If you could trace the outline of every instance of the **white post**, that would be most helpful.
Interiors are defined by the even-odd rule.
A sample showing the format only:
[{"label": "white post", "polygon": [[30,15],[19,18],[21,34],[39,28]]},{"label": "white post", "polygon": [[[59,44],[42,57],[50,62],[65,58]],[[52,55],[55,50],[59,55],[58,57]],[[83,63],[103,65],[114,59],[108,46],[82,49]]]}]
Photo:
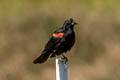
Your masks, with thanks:
[{"label": "white post", "polygon": [[67,67],[66,60],[62,58],[57,58],[56,61],[56,80],[68,80],[68,74]]}]

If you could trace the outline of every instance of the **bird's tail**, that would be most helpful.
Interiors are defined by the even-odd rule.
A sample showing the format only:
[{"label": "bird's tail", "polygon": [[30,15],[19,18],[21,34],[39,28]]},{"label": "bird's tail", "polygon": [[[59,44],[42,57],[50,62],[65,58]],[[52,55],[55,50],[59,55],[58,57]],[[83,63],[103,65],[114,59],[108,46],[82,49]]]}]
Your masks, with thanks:
[{"label": "bird's tail", "polygon": [[33,61],[34,64],[40,63],[39,64],[46,62],[44,61],[47,61],[48,58],[50,54],[51,53],[42,53],[38,58]]}]

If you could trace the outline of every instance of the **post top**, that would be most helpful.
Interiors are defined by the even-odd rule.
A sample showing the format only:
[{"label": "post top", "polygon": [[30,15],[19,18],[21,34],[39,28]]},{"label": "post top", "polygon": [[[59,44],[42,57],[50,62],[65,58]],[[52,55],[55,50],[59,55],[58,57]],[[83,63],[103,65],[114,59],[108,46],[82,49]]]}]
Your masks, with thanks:
[{"label": "post top", "polygon": [[58,62],[58,64],[66,64],[66,59],[64,58],[56,58],[56,59]]}]

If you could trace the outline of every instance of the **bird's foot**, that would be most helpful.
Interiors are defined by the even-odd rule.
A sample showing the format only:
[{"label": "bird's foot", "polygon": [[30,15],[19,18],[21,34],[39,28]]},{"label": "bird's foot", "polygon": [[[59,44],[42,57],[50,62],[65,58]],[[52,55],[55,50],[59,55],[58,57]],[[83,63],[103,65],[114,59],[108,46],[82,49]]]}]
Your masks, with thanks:
[{"label": "bird's foot", "polygon": [[65,59],[65,65],[68,61],[68,58],[63,55],[62,54],[64,61]]}]

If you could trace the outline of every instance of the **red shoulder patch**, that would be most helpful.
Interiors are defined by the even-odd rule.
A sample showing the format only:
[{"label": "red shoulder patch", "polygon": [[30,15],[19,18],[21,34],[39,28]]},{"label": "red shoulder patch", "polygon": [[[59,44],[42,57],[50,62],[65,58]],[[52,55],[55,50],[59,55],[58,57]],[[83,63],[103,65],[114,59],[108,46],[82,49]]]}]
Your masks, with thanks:
[{"label": "red shoulder patch", "polygon": [[54,33],[53,36],[56,37],[62,38],[64,34],[62,33]]}]

